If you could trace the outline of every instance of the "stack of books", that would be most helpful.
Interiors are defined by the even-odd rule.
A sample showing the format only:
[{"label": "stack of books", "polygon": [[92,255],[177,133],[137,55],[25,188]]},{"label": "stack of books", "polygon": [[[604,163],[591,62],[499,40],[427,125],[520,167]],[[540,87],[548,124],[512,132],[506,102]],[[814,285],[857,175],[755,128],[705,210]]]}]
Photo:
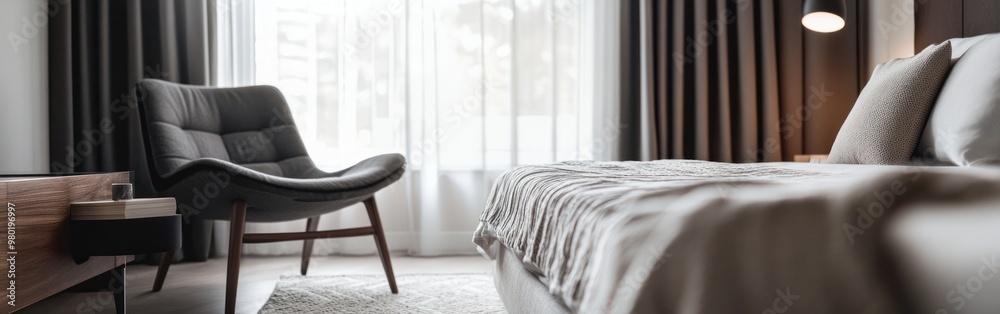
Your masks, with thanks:
[{"label": "stack of books", "polygon": [[156,217],[171,216],[176,214],[176,204],[174,198],[138,198],[133,199],[114,201],[111,200],[103,201],[79,202],[71,203],[70,207],[72,220],[114,220],[144,218]]}]

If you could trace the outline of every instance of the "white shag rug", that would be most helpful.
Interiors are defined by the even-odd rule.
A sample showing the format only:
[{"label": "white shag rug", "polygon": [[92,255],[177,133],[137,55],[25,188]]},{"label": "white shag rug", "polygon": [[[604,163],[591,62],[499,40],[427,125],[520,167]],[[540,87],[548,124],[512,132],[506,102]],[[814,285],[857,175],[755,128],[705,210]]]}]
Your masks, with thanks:
[{"label": "white shag rug", "polygon": [[442,313],[506,313],[505,308],[495,289],[492,277],[487,274],[428,274],[424,275],[396,275],[399,294],[391,294],[385,275],[306,276],[286,276],[281,278],[270,298],[262,308],[259,313]]}]

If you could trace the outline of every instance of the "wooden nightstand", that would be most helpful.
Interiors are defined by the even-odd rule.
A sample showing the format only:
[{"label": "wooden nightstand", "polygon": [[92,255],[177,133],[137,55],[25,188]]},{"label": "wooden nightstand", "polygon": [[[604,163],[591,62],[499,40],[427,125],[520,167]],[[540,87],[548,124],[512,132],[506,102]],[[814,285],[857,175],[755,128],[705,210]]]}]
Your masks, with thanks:
[{"label": "wooden nightstand", "polygon": [[801,155],[794,155],[794,162],[822,163],[825,163],[829,155],[825,154],[805,154]]},{"label": "wooden nightstand", "polygon": [[[8,276],[3,286],[9,288],[5,294],[15,296],[6,298],[4,307],[10,312],[17,311],[57,293],[94,279],[97,289],[112,290],[117,313],[123,313],[125,297],[124,265],[135,258],[131,255],[95,256],[82,263],[76,263],[71,253],[70,203],[111,199],[111,183],[131,183],[131,175],[128,171],[98,174],[54,174],[21,176],[17,175],[0,175],[0,202],[7,206],[7,229],[8,239],[4,257],[9,265]],[[90,307],[83,307],[86,312]]]}]

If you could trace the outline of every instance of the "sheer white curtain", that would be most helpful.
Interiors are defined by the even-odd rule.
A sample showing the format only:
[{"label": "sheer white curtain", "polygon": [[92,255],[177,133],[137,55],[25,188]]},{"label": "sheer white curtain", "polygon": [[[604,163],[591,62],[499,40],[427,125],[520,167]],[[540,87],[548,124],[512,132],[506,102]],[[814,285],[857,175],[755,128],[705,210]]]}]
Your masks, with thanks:
[{"label": "sheer white curtain", "polygon": [[[375,154],[400,153],[408,158],[407,173],[399,182],[376,194],[390,247],[417,255],[470,254],[476,252],[470,240],[494,179],[503,172],[519,165],[582,159],[610,159],[616,155],[618,86],[618,1],[588,0],[423,0],[332,1],[328,0],[217,0],[219,82],[228,85],[264,84],[276,86],[284,93],[311,156],[321,168],[336,171]],[[371,238],[318,240],[314,254],[368,254],[376,252]],[[361,204],[321,217],[320,229],[366,226],[369,222]],[[301,241],[283,243],[246,245],[245,254],[291,254],[300,252]],[[247,232],[303,231],[305,221],[274,224],[248,224]],[[219,223],[216,243],[225,246],[226,223]]]}]

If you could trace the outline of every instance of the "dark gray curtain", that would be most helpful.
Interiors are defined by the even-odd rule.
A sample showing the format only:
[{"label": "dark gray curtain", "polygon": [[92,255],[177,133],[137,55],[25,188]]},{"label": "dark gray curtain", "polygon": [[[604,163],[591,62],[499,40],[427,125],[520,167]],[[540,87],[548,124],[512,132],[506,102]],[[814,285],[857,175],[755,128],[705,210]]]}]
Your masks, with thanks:
[{"label": "dark gray curtain", "polygon": [[758,0],[627,0],[623,22],[623,124],[642,127],[630,127],[622,148],[625,159],[695,159],[731,162],[791,161],[796,153],[824,154],[828,152],[866,77],[861,57],[864,53],[864,28],[858,17],[858,4],[865,0],[848,0],[847,27],[835,33],[819,34],[801,27],[802,1]]},{"label": "dark gray curtain", "polygon": [[[148,182],[135,107],[137,98],[143,95],[134,88],[140,78],[157,78],[176,82],[199,85],[210,84],[211,26],[214,4],[210,1],[136,0],[50,1],[49,48],[49,81],[50,163],[52,172],[102,172],[135,170],[136,196],[151,196],[153,192]],[[206,260],[208,255],[212,224],[205,221],[193,220],[184,226],[184,247],[182,256],[189,260]]]}]

